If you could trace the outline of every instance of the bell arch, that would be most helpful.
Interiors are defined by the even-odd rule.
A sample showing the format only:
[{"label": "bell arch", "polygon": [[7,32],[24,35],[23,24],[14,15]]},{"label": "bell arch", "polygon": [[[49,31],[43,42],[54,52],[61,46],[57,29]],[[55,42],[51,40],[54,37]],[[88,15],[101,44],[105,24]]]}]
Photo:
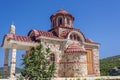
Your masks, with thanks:
[{"label": "bell arch", "polygon": [[67,17],[67,24],[70,25],[71,23],[71,18],[69,17]]},{"label": "bell arch", "polygon": [[85,40],[84,36],[81,32],[73,31],[72,31],[68,34],[67,39],[68,39],[80,41],[85,42]]},{"label": "bell arch", "polygon": [[57,26],[59,26],[63,25],[64,21],[64,20],[62,16],[58,16],[57,19],[56,24],[57,22]]}]

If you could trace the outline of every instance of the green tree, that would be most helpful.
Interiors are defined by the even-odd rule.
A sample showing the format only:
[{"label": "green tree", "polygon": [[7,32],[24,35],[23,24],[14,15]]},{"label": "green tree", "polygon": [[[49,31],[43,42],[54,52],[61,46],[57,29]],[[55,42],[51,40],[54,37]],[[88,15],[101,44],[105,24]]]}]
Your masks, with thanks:
[{"label": "green tree", "polygon": [[[120,55],[116,55],[118,56],[114,56],[106,58],[100,60],[100,70],[101,76],[110,76],[110,70],[115,67],[120,67]],[[120,74],[116,74],[114,75],[118,75]],[[118,73],[119,73],[119,72],[118,71]]]},{"label": "green tree", "polygon": [[50,48],[46,48],[45,50],[41,44],[40,45],[33,49],[32,48],[29,54],[24,56],[22,60],[23,60],[24,70],[22,72],[22,76],[23,76],[28,79],[41,80],[52,80],[50,79],[54,76],[55,70],[55,64],[56,63],[52,62],[49,61],[50,57]]},{"label": "green tree", "polygon": [[2,74],[0,74],[0,80],[2,78]]}]

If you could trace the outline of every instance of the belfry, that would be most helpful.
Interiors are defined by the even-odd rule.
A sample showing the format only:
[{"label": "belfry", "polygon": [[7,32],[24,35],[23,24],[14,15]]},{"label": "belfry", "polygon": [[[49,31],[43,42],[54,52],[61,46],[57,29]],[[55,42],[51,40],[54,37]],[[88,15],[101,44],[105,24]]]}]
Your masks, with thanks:
[{"label": "belfry", "polygon": [[[5,35],[3,41],[2,46],[5,50],[4,67],[4,77],[8,76],[6,75],[9,74],[10,74],[10,77],[14,77],[16,64],[16,58],[17,50],[24,50],[27,52],[29,52],[32,47],[35,47],[41,43],[45,49],[46,48],[49,47],[51,51],[50,54],[51,54],[50,59],[50,61],[54,61],[56,65],[56,72],[55,77],[71,77],[90,76],[100,76],[99,61],[99,44],[85,37],[81,30],[73,27],[74,17],[74,16],[69,13],[65,10],[61,9],[63,10],[59,10],[55,13],[50,16],[51,24],[51,29],[47,31],[37,30],[31,30],[29,31],[27,36],[16,35],[15,32],[15,26],[13,25],[10,26],[10,33]],[[8,73],[8,61],[9,56],[13,56],[11,57],[10,68],[10,73]],[[12,51],[12,55],[9,55],[9,51],[11,50]]]}]

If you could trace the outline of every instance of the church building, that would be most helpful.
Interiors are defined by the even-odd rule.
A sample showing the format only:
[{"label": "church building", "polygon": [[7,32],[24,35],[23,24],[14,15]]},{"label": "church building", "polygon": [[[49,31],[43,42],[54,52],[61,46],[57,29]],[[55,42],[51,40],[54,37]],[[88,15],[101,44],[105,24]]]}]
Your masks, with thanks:
[{"label": "church building", "polygon": [[51,54],[50,59],[50,60],[55,62],[56,66],[56,72],[55,76],[58,77],[72,77],[91,76],[100,76],[99,61],[99,43],[97,43],[93,41],[88,38],[86,38],[81,30],[73,27],[74,17],[73,15],[62,9],[63,10],[59,10],[55,13],[50,16],[51,24],[51,29],[47,31],[38,30],[34,30],[34,29],[29,31],[27,36],[16,35],[15,32],[15,25],[11,25],[10,28],[10,33],[5,35],[3,40],[2,47],[3,47],[5,51],[4,64],[4,76],[5,78],[8,73],[8,62],[9,54],[10,50],[12,52],[10,64],[10,77],[14,77],[16,64],[16,58],[17,50],[24,50],[27,52],[29,52],[31,48],[35,47],[41,43],[45,49],[49,47],[51,51],[50,53]]}]

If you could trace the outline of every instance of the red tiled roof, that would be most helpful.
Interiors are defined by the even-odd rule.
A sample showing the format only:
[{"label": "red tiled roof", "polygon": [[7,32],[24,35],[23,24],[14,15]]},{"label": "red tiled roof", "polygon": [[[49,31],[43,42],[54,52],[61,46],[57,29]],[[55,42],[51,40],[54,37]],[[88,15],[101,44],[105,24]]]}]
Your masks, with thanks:
[{"label": "red tiled roof", "polygon": [[87,38],[84,40],[89,43],[93,43],[93,41]]},{"label": "red tiled roof", "polygon": [[9,40],[11,39],[17,41],[18,41],[31,42],[32,42],[31,38],[27,36],[28,37],[24,36],[21,36],[12,34],[8,34],[4,37],[6,37],[8,41]]},{"label": "red tiled roof", "polygon": [[39,30],[37,30],[39,34],[38,36],[42,36],[53,37],[57,37],[55,36],[54,36],[52,32],[46,32]]},{"label": "red tiled roof", "polygon": [[56,36],[51,32],[47,32],[39,30],[31,30],[28,35],[29,36],[31,37],[30,33],[33,31],[33,35],[36,37],[43,36],[54,38],[60,38]]},{"label": "red tiled roof", "polygon": [[56,13],[56,14],[60,13],[65,14],[69,14],[66,10],[60,9],[62,10],[58,10]]},{"label": "red tiled roof", "polygon": [[85,41],[85,42],[89,43],[98,44],[100,44],[93,41],[90,39],[86,38]]},{"label": "red tiled roof", "polygon": [[63,9],[59,10],[55,13],[53,15],[61,14],[68,15],[72,16],[73,17],[70,13]]},{"label": "red tiled roof", "polygon": [[[47,32],[39,30],[31,30],[28,35],[29,36],[22,36],[11,34],[4,35],[6,36],[4,37],[8,39],[6,40],[14,39],[12,40],[18,41],[31,42],[36,42],[36,39],[34,39],[35,36],[35,38],[39,36],[44,36],[53,38],[57,38],[61,39],[66,38],[69,33],[71,30],[67,30],[63,31],[60,35],[60,37],[54,36],[56,35],[51,32]],[[99,44],[97,43],[96,43],[89,39],[85,38],[85,42],[95,44]],[[31,37],[30,33],[33,32],[34,37]],[[69,51],[74,50],[72,51],[77,50],[79,49],[76,48],[74,49],[72,49]],[[71,48],[71,47],[72,46],[68,47],[67,53],[70,47]],[[75,47],[74,45],[73,47]],[[80,49],[81,49],[81,48],[80,47]]]},{"label": "red tiled roof", "polygon": [[74,21],[74,18],[70,13],[63,9],[62,9],[60,10],[59,10],[55,13],[52,15],[51,15],[50,19],[54,16],[61,14],[66,15],[68,15],[72,17]]},{"label": "red tiled roof", "polygon": [[86,50],[80,46],[76,44],[70,44],[65,51],[65,53],[69,53],[80,52],[86,52]]},{"label": "red tiled roof", "polygon": [[13,35],[15,41],[21,41],[28,42],[32,42],[31,38],[29,36],[25,37],[27,36],[23,36]]}]

